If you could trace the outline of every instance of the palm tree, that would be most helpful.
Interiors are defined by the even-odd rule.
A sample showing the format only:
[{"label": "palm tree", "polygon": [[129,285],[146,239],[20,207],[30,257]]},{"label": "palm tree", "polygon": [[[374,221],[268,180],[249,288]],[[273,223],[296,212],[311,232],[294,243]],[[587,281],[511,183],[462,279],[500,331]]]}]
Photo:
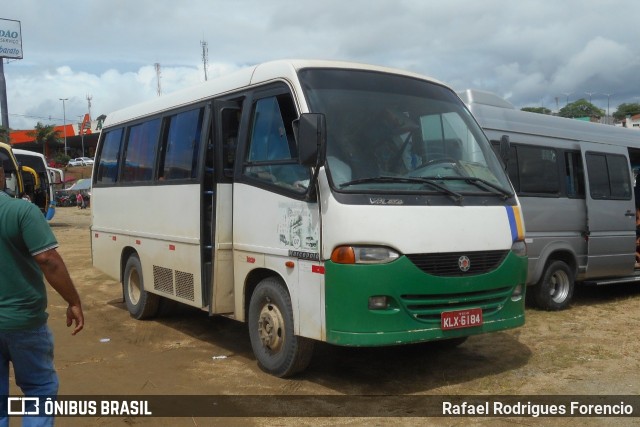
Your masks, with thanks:
[{"label": "palm tree", "polygon": [[44,125],[40,122],[38,122],[35,127],[33,131],[28,132],[28,135],[34,138],[37,143],[43,143],[43,154],[46,158],[46,149],[47,145],[55,144],[60,142],[60,131],[55,129],[55,125]]}]

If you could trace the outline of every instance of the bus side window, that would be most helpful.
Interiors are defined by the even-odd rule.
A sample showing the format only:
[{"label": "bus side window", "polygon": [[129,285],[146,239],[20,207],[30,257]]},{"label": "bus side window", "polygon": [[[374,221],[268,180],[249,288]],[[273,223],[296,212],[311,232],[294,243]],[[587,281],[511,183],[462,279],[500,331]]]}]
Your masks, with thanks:
[{"label": "bus side window", "polygon": [[118,168],[120,151],[123,132],[123,128],[116,129],[106,132],[100,153],[99,154],[99,162],[97,166],[96,183],[105,184],[112,184],[117,182],[118,178]]},{"label": "bus side window", "polygon": [[151,181],[155,162],[156,151],[160,130],[161,120],[158,118],[130,127],[127,140],[125,152],[125,158],[122,177],[122,182],[142,182]]},{"label": "bus side window", "polygon": [[160,160],[159,175],[159,180],[175,180],[196,178],[197,174],[197,165],[203,119],[203,108],[186,111],[166,118],[165,119],[164,137],[162,143],[162,156]]},{"label": "bus side window", "polygon": [[293,132],[292,122],[297,117],[290,95],[280,95],[259,99],[254,105],[251,127],[250,141],[246,158],[244,172],[246,176],[300,192],[304,192],[310,177],[308,169],[298,164],[297,159],[297,149]]}]

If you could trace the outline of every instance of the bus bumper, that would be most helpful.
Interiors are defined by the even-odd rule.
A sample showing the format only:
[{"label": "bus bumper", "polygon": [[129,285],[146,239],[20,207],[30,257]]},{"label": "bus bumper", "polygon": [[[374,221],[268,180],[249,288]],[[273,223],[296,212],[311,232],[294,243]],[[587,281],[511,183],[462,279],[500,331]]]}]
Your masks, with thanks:
[{"label": "bus bumper", "polygon": [[[345,346],[379,346],[414,343],[474,335],[514,328],[524,324],[525,283],[527,270],[527,259],[509,252],[501,264],[491,272],[472,276],[440,277],[425,273],[404,256],[389,264],[367,265],[350,265],[338,264],[328,261],[325,265],[325,275],[327,342]],[[482,308],[482,323],[476,326],[444,330],[441,323],[441,313]],[[387,305],[381,309],[371,309],[369,305],[370,297],[386,296]],[[518,284],[522,293],[518,296],[513,296]]]}]

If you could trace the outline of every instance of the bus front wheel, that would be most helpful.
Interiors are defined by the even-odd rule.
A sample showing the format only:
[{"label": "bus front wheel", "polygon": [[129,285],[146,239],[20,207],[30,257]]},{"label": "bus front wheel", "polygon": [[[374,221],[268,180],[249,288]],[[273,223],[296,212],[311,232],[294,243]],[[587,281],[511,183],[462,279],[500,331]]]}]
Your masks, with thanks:
[{"label": "bus front wheel", "polygon": [[555,311],[565,309],[569,304],[572,298],[574,289],[574,276],[570,267],[564,262],[559,260],[551,261],[546,268],[542,277],[538,283],[533,286],[533,298],[536,305],[541,309]]},{"label": "bus front wheel", "polygon": [[249,306],[248,318],[249,332],[252,348],[261,369],[277,377],[288,377],[304,370],[310,362],[313,351],[314,344],[312,340],[294,335],[293,314],[290,296],[280,280],[271,277],[262,280],[258,285],[252,295]]},{"label": "bus front wheel", "polygon": [[123,283],[124,289],[124,297],[127,308],[133,318],[140,320],[151,318],[157,314],[160,298],[158,295],[147,292],[144,287],[144,282],[141,264],[140,260],[137,254],[132,254],[128,259],[125,267]]}]

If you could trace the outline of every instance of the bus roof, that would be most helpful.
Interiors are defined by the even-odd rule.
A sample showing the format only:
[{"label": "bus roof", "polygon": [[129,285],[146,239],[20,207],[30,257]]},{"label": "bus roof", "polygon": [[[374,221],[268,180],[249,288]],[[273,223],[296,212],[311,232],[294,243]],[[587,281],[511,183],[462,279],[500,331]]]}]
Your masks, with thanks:
[{"label": "bus roof", "polygon": [[542,114],[518,110],[507,101],[492,93],[475,90],[466,90],[458,94],[471,111],[483,129],[533,135],[579,141],[605,143],[617,145],[640,147],[640,132],[631,129]]},{"label": "bus roof", "polygon": [[398,74],[430,81],[442,85],[443,83],[419,74],[392,68],[345,61],[311,60],[277,60],[252,66],[163,96],[110,113],[105,120],[104,128],[106,128],[167,110],[205,100],[249,86],[282,79],[295,83],[298,70],[306,68],[339,68],[375,71]]},{"label": "bus roof", "polygon": [[45,157],[43,154],[28,150],[26,150],[14,148],[13,150],[14,154],[18,155],[25,155],[29,156],[38,157],[42,159],[46,163]]}]

